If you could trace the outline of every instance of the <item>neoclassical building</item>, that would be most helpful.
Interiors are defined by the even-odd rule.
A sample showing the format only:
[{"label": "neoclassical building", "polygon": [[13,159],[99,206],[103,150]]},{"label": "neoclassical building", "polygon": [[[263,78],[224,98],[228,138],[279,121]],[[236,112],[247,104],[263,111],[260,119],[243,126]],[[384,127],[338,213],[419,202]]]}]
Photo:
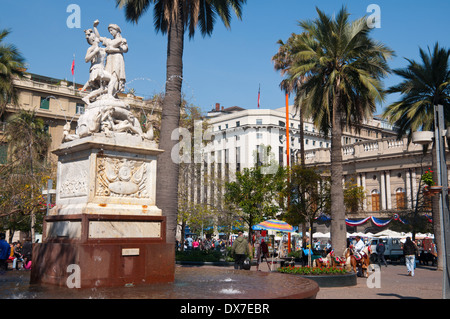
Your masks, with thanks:
[{"label": "neoclassical building", "polygon": [[[411,211],[420,192],[419,186],[422,173],[431,166],[431,152],[424,154],[422,145],[408,143],[407,138],[398,139],[396,133],[388,123],[379,117],[373,119],[361,125],[357,131],[353,129],[344,129],[342,140],[342,148],[344,171],[343,184],[350,182],[363,187],[365,195],[362,207],[358,212],[346,215],[348,219],[363,219],[369,216],[386,220],[391,219],[398,214]],[[256,109],[246,110],[238,107],[224,108],[217,104],[215,108],[208,115],[212,138],[210,143],[204,148],[202,156],[204,161],[197,171],[197,177],[204,181],[204,176],[212,176],[227,181],[233,179],[235,173],[246,167],[253,167],[258,159],[255,155],[261,151],[260,145],[270,146],[278,165],[287,166],[286,119],[285,108],[273,109]],[[307,165],[314,166],[324,172],[330,171],[330,137],[320,133],[311,121],[305,120],[304,125],[304,136],[305,160]],[[220,185],[205,185],[200,182],[192,186],[196,190],[192,192],[194,202],[209,202],[220,203]],[[300,138],[299,133],[299,120],[292,109],[289,120],[291,164],[299,161]],[[366,225],[358,226],[357,231],[369,229],[372,225],[369,221]]]}]

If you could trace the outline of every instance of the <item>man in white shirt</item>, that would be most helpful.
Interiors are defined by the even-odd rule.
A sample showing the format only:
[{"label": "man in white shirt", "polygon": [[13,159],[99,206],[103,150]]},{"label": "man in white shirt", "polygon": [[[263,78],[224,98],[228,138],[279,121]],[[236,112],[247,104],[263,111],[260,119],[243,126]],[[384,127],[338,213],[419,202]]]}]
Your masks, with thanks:
[{"label": "man in white shirt", "polygon": [[363,251],[365,247],[365,245],[360,236],[357,236],[356,239],[356,243],[354,247],[355,258],[360,259],[363,255],[364,254]]}]

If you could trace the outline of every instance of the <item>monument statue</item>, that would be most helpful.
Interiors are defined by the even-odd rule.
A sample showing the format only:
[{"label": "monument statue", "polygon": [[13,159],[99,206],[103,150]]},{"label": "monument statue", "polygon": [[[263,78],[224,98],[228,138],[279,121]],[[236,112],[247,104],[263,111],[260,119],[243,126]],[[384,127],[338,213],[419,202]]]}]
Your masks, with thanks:
[{"label": "monument statue", "polygon": [[[124,55],[128,50],[127,41],[122,37],[120,27],[111,23],[108,28],[112,38],[101,37],[97,28],[100,22],[96,19],[92,29],[83,31],[89,46],[86,51],[85,62],[90,64],[89,78],[84,86],[83,100],[86,104],[85,113],[80,116],[75,133],[71,132],[71,122],[65,123],[63,140],[60,146],[52,151],[58,158],[56,177],[55,204],[44,218],[42,242],[33,246],[33,266],[29,281],[33,283],[82,288],[105,287],[166,282],[173,282],[175,273],[175,253],[174,244],[166,238],[167,218],[156,204],[157,157],[163,152],[153,139],[153,126],[144,133],[138,120],[131,110],[127,99],[119,99],[119,93],[123,92],[126,81]],[[69,270],[77,268],[76,273],[72,276]]]},{"label": "monument statue", "polygon": [[111,39],[100,36],[98,29],[99,22],[97,19],[93,25],[93,29],[89,29],[84,31],[87,42],[90,46],[87,50],[85,58],[86,63],[91,63],[89,79],[83,87],[82,92],[88,89],[92,90],[82,99],[86,104],[85,113],[80,116],[75,134],[69,134],[70,126],[65,126],[64,133],[63,142],[71,141],[98,133],[103,133],[107,136],[112,137],[117,133],[126,133],[139,136],[143,139],[153,140],[153,129],[151,126],[148,131],[144,133],[138,120],[131,111],[129,106],[123,101],[117,98],[118,93],[123,92],[126,80],[125,69],[125,64],[123,54],[128,52],[128,45],[126,39],[122,37],[120,27],[115,24],[109,24],[108,29],[113,38]]}]

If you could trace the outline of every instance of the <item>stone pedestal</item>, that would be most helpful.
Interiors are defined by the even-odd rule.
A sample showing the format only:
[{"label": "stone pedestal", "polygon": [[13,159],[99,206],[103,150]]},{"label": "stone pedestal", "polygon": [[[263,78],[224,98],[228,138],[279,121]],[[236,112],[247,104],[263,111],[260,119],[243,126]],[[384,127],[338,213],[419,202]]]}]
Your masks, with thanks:
[{"label": "stone pedestal", "polygon": [[104,132],[62,144],[54,153],[58,156],[56,205],[45,218],[43,228],[43,243],[34,245],[31,282],[64,286],[69,286],[74,283],[80,283],[81,288],[145,284],[156,282],[170,282],[174,280],[175,260],[175,246],[166,242],[166,220],[161,211],[155,204],[156,188],[156,171],[157,155],[161,153],[154,142],[144,141],[141,137],[123,133],[116,133],[109,138]]}]

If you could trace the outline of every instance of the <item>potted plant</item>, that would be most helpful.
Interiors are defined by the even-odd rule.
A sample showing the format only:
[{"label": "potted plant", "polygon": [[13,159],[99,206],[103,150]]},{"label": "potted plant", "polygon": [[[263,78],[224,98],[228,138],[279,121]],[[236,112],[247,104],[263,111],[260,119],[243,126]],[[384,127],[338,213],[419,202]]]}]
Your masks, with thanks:
[{"label": "potted plant", "polygon": [[433,195],[438,193],[442,190],[442,186],[437,186],[433,179],[433,172],[430,167],[429,170],[425,171],[425,173],[421,175],[421,180],[426,184],[425,189],[425,193]]}]

